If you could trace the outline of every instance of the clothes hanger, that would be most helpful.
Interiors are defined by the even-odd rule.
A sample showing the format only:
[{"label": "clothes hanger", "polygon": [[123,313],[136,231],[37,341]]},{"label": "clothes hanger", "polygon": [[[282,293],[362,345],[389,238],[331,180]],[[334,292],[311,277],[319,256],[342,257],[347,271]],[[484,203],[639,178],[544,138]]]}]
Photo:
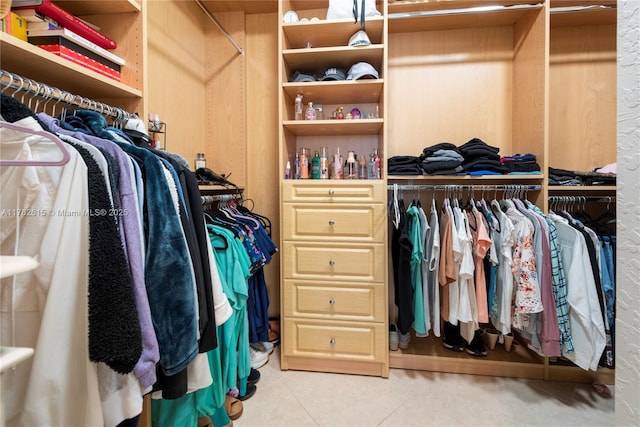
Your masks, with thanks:
[{"label": "clothes hanger", "polygon": [[0,128],[4,128],[24,133],[30,135],[36,135],[44,137],[55,144],[61,152],[62,156],[61,160],[53,161],[25,160],[0,160],[0,166],[62,166],[69,162],[70,158],[70,154],[65,145],[60,139],[53,134],[45,131],[30,129],[13,123],[5,122],[0,122]]}]

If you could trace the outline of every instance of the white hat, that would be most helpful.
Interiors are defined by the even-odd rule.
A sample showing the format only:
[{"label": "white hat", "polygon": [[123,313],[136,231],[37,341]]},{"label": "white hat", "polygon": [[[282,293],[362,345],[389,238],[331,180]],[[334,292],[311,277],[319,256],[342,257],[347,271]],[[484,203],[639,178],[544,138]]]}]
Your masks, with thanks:
[{"label": "white hat", "polygon": [[379,78],[378,72],[371,64],[364,62],[360,62],[355,64],[350,68],[347,76],[347,80],[357,80],[362,78],[377,79]]},{"label": "white hat", "polygon": [[284,23],[291,23],[298,22],[299,20],[299,18],[296,12],[294,11],[289,11],[285,13],[283,20]]},{"label": "white hat", "polygon": [[368,37],[368,36],[364,30],[359,30],[359,31],[352,35],[349,41],[349,46],[356,47],[364,46],[368,46],[372,44],[371,43]]}]

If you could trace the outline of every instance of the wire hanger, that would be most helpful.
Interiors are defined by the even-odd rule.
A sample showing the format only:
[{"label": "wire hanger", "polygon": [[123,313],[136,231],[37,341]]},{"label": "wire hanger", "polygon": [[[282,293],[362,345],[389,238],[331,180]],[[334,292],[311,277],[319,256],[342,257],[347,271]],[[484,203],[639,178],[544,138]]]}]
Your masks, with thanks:
[{"label": "wire hanger", "polygon": [[66,164],[70,159],[70,155],[64,143],[57,137],[49,132],[31,129],[12,123],[2,121],[0,124],[0,128],[4,128],[32,135],[39,135],[53,142],[60,149],[62,156],[61,160],[53,161],[25,160],[4,160],[0,159],[0,166],[61,166]]}]

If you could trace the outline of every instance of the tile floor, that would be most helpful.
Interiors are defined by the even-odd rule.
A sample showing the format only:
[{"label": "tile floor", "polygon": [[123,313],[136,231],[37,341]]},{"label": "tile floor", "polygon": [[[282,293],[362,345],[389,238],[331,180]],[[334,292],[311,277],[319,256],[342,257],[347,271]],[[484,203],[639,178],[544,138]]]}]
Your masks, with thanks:
[{"label": "tile floor", "polygon": [[388,379],[350,375],[280,370],[278,347],[267,364],[260,369],[261,377],[256,394],[244,402],[243,415],[234,422],[234,427],[257,426],[303,427],[310,426],[337,426],[354,427],[393,426],[535,426],[615,426],[613,386],[609,386],[611,397],[604,397],[596,393],[589,384],[546,382],[542,381],[392,369]]}]

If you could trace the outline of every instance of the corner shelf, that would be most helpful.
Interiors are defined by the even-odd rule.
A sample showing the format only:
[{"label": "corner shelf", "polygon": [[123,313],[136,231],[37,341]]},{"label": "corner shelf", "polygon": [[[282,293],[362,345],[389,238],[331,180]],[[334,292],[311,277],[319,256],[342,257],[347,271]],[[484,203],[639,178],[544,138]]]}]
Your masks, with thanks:
[{"label": "corner shelf", "polygon": [[142,98],[142,91],[117,81],[101,75],[91,70],[76,64],[17,38],[5,33],[0,33],[0,50],[2,54],[2,68],[10,73],[15,73],[61,89],[76,93],[81,93],[87,97],[96,99],[103,98]]},{"label": "corner shelf", "polygon": [[285,92],[291,99],[295,99],[297,93],[302,93],[305,99],[311,99],[316,103],[328,104],[343,103],[378,103],[382,98],[384,83],[384,79],[375,79],[377,80],[335,81],[307,82],[303,83],[283,83],[283,88]]},{"label": "corner shelf", "polygon": [[351,135],[378,135],[383,125],[384,119],[361,119],[359,120],[316,120],[312,121],[298,120],[287,120],[283,122],[283,127],[296,136],[328,136]]}]

